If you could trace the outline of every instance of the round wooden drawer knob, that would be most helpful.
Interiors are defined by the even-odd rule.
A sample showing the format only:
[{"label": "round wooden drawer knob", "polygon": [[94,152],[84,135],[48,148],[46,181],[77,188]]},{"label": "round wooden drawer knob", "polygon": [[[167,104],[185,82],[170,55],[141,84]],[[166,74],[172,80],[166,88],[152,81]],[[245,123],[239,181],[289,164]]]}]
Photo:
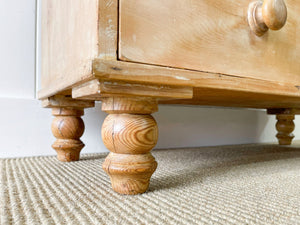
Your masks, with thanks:
[{"label": "round wooden drawer knob", "polygon": [[265,0],[262,2],[263,1],[258,1],[250,3],[248,10],[248,22],[251,29],[257,36],[261,36],[268,31],[268,29],[274,30],[278,30],[282,28],[285,24],[287,19],[287,8],[285,4],[284,0]]}]

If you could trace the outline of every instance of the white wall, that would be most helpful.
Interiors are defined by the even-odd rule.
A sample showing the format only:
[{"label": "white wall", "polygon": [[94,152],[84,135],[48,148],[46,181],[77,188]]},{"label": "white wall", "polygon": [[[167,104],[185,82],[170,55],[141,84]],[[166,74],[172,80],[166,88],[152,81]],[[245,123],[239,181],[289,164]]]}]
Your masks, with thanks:
[{"label": "white wall", "polygon": [[[39,155],[50,155],[56,153],[50,147],[54,140],[50,130],[50,126],[52,118],[50,109],[42,109],[39,101],[35,99],[35,91],[38,81],[39,65],[35,70],[35,57],[39,63],[39,53],[36,58],[35,40],[36,20],[36,2],[32,0],[0,0],[0,27],[1,31],[0,40],[0,104],[1,108],[0,113],[0,138],[1,142],[0,151],[0,157],[15,157]],[[274,116],[267,116],[265,111],[259,110],[215,108],[195,107],[161,106],[159,112],[154,114],[159,126],[160,133],[157,148],[168,148],[202,146],[215,145],[234,144],[275,141],[275,121]],[[101,140],[101,126],[106,114],[100,111],[100,103],[94,108],[86,110],[86,114],[83,118],[86,125],[86,131],[82,138],[86,145],[82,152],[101,152],[106,151]],[[300,123],[299,118],[296,122],[298,128],[294,133],[300,138]]]},{"label": "white wall", "polygon": [[0,28],[1,32],[0,39],[0,58],[1,62],[0,71],[0,97],[15,98],[33,98],[35,93],[35,17],[35,11],[36,5],[34,0],[0,0]]}]

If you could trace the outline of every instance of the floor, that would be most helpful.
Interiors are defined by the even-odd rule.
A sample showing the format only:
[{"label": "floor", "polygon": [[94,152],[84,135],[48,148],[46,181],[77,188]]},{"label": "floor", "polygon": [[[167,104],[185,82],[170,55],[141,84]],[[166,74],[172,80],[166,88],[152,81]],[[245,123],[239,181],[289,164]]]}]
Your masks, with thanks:
[{"label": "floor", "polygon": [[0,224],[123,224],[269,224],[300,224],[300,142],[290,147],[283,147],[273,144],[247,145],[208,147],[186,149],[154,150],[153,153],[159,164],[157,171],[153,175],[149,191],[141,195],[133,196],[123,196],[111,191],[109,179],[100,167],[107,154],[83,154],[79,162],[66,163],[58,162],[54,156],[7,159],[0,159],[0,173],[1,177],[0,194]]}]

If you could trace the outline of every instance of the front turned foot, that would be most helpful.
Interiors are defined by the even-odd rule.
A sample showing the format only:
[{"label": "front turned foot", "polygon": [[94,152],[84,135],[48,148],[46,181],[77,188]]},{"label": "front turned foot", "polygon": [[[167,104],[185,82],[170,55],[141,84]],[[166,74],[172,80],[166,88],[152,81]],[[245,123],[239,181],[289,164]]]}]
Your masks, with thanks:
[{"label": "front turned foot", "polygon": [[156,145],[158,137],[158,127],[153,117],[149,114],[157,110],[157,103],[155,100],[147,98],[134,98],[110,97],[102,101],[102,110],[110,113],[105,120],[102,127],[102,138],[105,145],[111,152],[107,157],[103,164],[103,168],[110,177],[113,190],[119,193],[132,195],[136,194],[143,193],[148,189],[151,176],[157,168],[157,163],[149,151]]},{"label": "front turned foot", "polygon": [[278,120],[276,124],[276,128],[278,132],[276,136],[278,140],[280,145],[291,145],[292,141],[292,140],[294,137],[293,133],[292,132],[294,131],[295,125],[293,121],[295,117],[294,115],[282,114],[277,114],[276,117],[277,121]]}]

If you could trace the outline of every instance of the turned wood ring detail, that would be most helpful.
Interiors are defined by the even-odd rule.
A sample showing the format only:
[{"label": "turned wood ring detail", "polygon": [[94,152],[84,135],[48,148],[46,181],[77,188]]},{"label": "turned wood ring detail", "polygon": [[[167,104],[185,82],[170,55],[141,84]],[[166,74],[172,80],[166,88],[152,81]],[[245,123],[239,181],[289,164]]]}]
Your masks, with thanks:
[{"label": "turned wood ring detail", "polygon": [[269,29],[274,30],[280,30],[285,24],[287,20],[287,8],[285,4],[284,0],[265,0],[262,2],[263,1],[258,1],[252,2],[249,4],[248,11],[248,21],[250,28],[257,36],[261,36],[265,34]]}]

